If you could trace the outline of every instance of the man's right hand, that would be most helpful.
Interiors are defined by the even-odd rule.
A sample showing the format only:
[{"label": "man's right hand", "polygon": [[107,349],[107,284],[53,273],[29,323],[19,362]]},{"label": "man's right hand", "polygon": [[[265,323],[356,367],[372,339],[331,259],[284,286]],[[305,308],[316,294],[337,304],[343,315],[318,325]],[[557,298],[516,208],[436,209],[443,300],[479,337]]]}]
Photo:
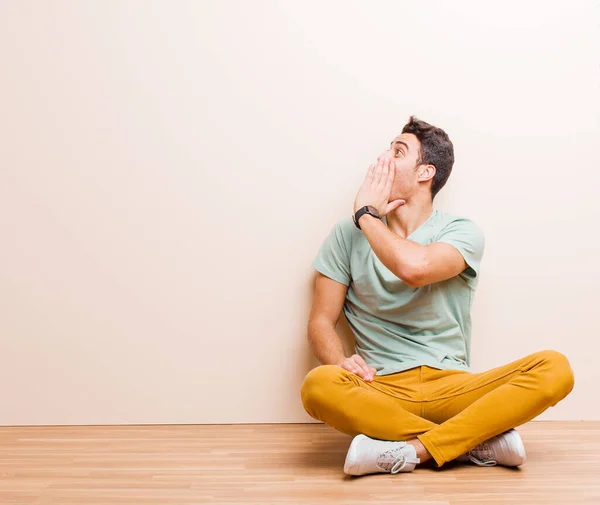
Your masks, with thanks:
[{"label": "man's right hand", "polygon": [[350,357],[344,359],[341,363],[337,364],[342,368],[358,375],[366,381],[372,381],[373,377],[376,373],[376,369],[367,365],[363,358],[359,354],[355,354]]}]

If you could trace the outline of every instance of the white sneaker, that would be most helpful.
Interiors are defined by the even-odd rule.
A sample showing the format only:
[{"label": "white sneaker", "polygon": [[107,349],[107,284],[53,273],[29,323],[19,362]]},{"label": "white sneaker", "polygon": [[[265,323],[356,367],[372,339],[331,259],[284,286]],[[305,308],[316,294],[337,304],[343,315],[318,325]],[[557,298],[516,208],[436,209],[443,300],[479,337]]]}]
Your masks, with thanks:
[{"label": "white sneaker", "polygon": [[520,436],[514,428],[483,442],[464,454],[455,459],[460,462],[472,462],[479,466],[493,466],[497,465],[508,466],[519,466],[526,462],[526,455],[524,446]]},{"label": "white sneaker", "polygon": [[344,473],[351,475],[361,475],[373,473],[388,473],[395,474],[399,472],[409,472],[413,470],[420,459],[416,457],[416,449],[411,445],[403,441],[389,441],[374,439],[363,434],[359,434],[353,438],[348,451],[344,466]]}]

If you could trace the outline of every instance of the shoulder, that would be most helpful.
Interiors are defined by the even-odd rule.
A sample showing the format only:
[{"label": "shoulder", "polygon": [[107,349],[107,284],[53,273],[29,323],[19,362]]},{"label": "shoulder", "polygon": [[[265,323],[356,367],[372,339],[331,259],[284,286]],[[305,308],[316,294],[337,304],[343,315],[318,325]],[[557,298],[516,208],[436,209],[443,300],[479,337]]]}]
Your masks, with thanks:
[{"label": "shoulder", "polygon": [[344,216],[337,221],[337,225],[344,234],[350,237],[356,233],[354,232],[360,232],[354,223],[352,216],[348,215],[349,216]]},{"label": "shoulder", "polygon": [[481,240],[485,240],[485,234],[482,227],[474,219],[448,212],[439,211],[440,213],[440,218],[438,224],[437,237],[452,233],[457,233],[463,235],[468,235],[479,238]]},{"label": "shoulder", "polygon": [[349,251],[352,249],[352,245],[355,240],[356,236],[361,234],[360,230],[356,226],[353,220],[352,215],[347,215],[349,216],[344,216],[337,221],[335,226],[337,231],[340,235],[345,244]]},{"label": "shoulder", "polygon": [[462,255],[469,268],[461,272],[461,276],[470,282],[479,276],[480,265],[485,249],[485,236],[481,227],[471,218],[450,213],[444,213],[444,217],[434,241],[447,243],[455,247]]}]

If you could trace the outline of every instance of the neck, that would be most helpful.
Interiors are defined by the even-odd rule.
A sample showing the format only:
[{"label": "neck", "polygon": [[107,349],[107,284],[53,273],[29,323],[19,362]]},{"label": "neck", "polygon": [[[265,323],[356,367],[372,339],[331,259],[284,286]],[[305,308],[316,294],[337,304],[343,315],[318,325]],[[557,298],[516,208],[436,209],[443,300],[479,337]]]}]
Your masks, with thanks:
[{"label": "neck", "polygon": [[387,221],[387,228],[403,238],[407,237],[417,229],[430,217],[434,209],[429,196],[426,200],[420,201],[411,201],[407,200],[405,204],[402,205],[386,215]]}]

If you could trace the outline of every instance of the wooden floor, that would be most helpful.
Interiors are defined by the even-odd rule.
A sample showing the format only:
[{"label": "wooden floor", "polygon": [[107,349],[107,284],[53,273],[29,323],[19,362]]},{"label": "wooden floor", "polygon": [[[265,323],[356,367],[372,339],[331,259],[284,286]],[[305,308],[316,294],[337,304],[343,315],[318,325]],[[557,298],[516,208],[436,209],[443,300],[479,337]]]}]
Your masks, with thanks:
[{"label": "wooden floor", "polygon": [[483,467],[449,464],[441,468],[419,467],[412,473],[371,475],[352,477],[343,474],[343,463],[351,438],[323,424],[288,424],[42,427],[0,427],[0,504],[18,503],[35,504],[162,504],[329,504],[362,505],[366,503],[447,505],[452,504],[581,504],[600,505],[600,422],[534,422],[519,427],[529,458],[521,468]]}]

